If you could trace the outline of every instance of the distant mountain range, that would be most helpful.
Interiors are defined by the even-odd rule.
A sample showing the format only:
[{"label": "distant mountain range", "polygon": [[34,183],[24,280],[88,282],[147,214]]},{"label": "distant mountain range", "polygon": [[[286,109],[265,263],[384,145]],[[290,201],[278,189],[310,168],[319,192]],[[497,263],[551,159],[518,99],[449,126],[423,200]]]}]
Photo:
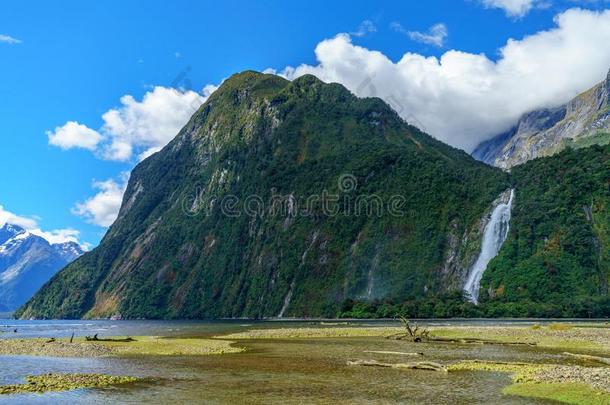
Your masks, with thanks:
[{"label": "distant mountain range", "polygon": [[73,242],[54,244],[49,243],[46,239],[31,233],[17,225],[6,223],[0,229],[0,312],[12,311],[22,305],[46,282],[63,267],[84,253],[80,246]]},{"label": "distant mountain range", "polygon": [[564,105],[555,108],[536,110],[524,115],[515,126],[508,131],[480,144],[472,153],[473,157],[492,165],[506,169],[538,157],[553,155],[567,147],[580,148],[597,144],[602,145],[610,143],[610,70],[606,79],[592,88],[582,93]]},{"label": "distant mountain range", "polygon": [[[26,318],[180,318],[328,316],[394,316],[397,312],[412,316],[610,316],[609,282],[610,210],[610,145],[565,150],[552,157],[539,158],[513,168],[511,174],[474,160],[471,156],[438,141],[403,121],[388,105],[378,98],[357,98],[340,84],[327,84],[308,74],[291,82],[275,76],[246,71],[225,81],[163,150],[146,159],[133,169],[118,217],[96,249],[90,251],[55,275],[15,316]],[[548,153],[565,138],[579,144],[595,136],[589,133],[606,128],[607,80],[562,109],[530,114],[513,134],[504,135],[496,148],[487,147],[487,160],[504,167]],[[484,233],[500,253],[489,261],[477,287],[479,306],[463,301],[462,292],[481,252]],[[512,214],[493,221],[499,203],[512,207]]]}]

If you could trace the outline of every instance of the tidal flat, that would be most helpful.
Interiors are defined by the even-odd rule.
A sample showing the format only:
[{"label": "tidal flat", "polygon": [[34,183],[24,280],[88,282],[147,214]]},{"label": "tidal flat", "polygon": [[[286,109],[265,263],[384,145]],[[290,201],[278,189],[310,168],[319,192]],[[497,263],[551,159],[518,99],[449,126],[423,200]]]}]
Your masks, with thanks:
[{"label": "tidal flat", "polygon": [[66,391],[87,388],[99,388],[119,385],[131,383],[138,381],[136,377],[115,376],[111,376],[100,374],[52,374],[47,374],[32,376],[28,376],[25,383],[21,384],[8,385],[0,386],[0,394],[4,395],[9,394],[36,393],[44,393],[54,391]]},{"label": "tidal flat", "polygon": [[[40,375],[102,375],[108,378],[134,378],[136,384],[116,384],[105,386],[65,385],[66,392],[15,392],[0,396],[0,401],[75,403],[124,402],[164,403],[168,401],[218,403],[232,403],[237,398],[244,403],[366,403],[374,402],[429,403],[472,403],[543,404],[551,400],[562,403],[585,404],[610,404],[610,366],[596,360],[610,358],[610,329],[603,323],[495,323],[439,322],[421,325],[430,331],[430,336],[442,340],[417,342],[386,338],[404,330],[395,322],[373,323],[268,322],[238,323],[174,323],[163,332],[163,323],[152,323],[157,336],[133,336],[133,342],[91,342],[78,335],[71,344],[67,327],[53,342],[49,337],[0,339],[0,360],[5,368],[0,374],[0,383],[4,386],[19,386]],[[130,321],[124,321],[107,332],[129,332],[123,328]],[[485,343],[464,343],[471,338],[482,339]],[[139,332],[148,332],[145,326]]]},{"label": "tidal flat", "polygon": [[[226,340],[186,338],[166,338],[154,336],[136,336],[131,342],[111,341],[88,341],[82,337],[76,338],[70,344],[70,339],[66,338],[50,341],[46,339],[14,339],[0,340],[0,355],[17,355],[63,357],[92,357],[115,356],[177,356],[200,355],[210,355],[242,352],[243,348],[235,347],[232,342]],[[114,336],[108,338],[119,340],[125,338],[124,336]]]}]

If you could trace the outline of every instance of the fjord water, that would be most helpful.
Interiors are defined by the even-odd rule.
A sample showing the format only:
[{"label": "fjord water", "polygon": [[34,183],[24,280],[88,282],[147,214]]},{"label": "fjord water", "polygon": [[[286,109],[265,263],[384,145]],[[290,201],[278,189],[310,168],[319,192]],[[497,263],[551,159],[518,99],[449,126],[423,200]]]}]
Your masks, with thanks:
[{"label": "fjord water", "polygon": [[511,188],[509,200],[505,203],[501,202],[493,209],[490,219],[485,228],[479,256],[470,271],[464,290],[471,301],[474,303],[478,302],[481,278],[489,263],[498,253],[508,234],[511,216],[512,204],[514,196],[514,190]]},{"label": "fjord water", "polygon": [[[248,350],[243,353],[207,356],[142,356],[127,358],[63,358],[16,356],[0,356],[0,384],[21,383],[26,375],[53,372],[57,373],[92,372],[143,377],[144,381],[130,385],[102,389],[0,397],[0,403],[273,403],[369,403],[373,402],[432,403],[491,403],[528,404],[545,402],[502,395],[501,390],[511,382],[507,375],[499,373],[475,372],[441,373],[422,371],[347,366],[347,360],[372,358],[386,362],[404,361],[391,355],[364,353],[373,350],[415,352],[425,352],[427,360],[447,363],[467,359],[481,359],[505,361],[553,362],[555,353],[518,346],[433,344],[389,340],[379,337],[354,338],[237,340],[236,344]],[[130,321],[1,321],[0,339],[42,336],[70,336],[73,330],[78,336],[98,333],[102,336],[119,335],[146,335],[206,337],[251,329],[311,326],[311,322],[261,322],[239,321],[214,322]],[[500,321],[428,321],[432,325],[455,324],[481,325],[508,324]],[[388,325],[388,322],[356,322],[355,326]]]}]

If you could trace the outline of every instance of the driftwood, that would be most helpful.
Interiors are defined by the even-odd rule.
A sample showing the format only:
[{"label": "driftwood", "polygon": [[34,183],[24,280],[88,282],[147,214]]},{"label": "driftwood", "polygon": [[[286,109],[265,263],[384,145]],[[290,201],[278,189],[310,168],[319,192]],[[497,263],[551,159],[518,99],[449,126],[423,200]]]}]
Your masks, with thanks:
[{"label": "driftwood", "polygon": [[578,354],[567,352],[562,353],[566,355],[583,360],[584,360],[610,365],[610,358],[607,358],[596,356],[582,354]]},{"label": "driftwood", "polygon": [[522,362],[513,362],[501,361],[497,361],[481,360],[475,359],[473,360],[465,360],[465,362],[470,363],[479,364],[500,365],[511,365],[528,366],[532,366],[532,363]]},{"label": "driftwood", "polygon": [[73,343],[74,336],[74,332],[73,331],[70,339],[70,343]]},{"label": "driftwood", "polygon": [[405,332],[398,333],[385,337],[391,339],[399,340],[408,339],[414,342],[418,342],[427,341],[430,339],[429,335],[429,331],[426,329],[420,329],[416,323],[413,328],[408,320],[400,315],[399,318],[403,324],[405,328]]},{"label": "driftwood", "polygon": [[453,343],[474,344],[504,345],[531,346],[535,346],[538,344],[534,342],[526,342],[506,341],[492,340],[476,338],[429,338],[428,341],[435,342]]},{"label": "driftwood", "polygon": [[134,338],[128,337],[119,339],[105,338],[98,338],[97,334],[96,333],[93,337],[87,336],[85,336],[85,340],[88,341],[110,342],[132,342],[136,340]]},{"label": "driftwood", "polygon": [[399,315],[399,318],[405,327],[405,331],[385,337],[388,339],[403,340],[410,340],[417,343],[422,342],[458,343],[465,344],[478,344],[501,345],[536,346],[538,343],[527,342],[503,341],[475,338],[439,338],[430,336],[430,331],[426,329],[420,329],[418,325],[411,326],[410,322],[405,318]]},{"label": "driftwood", "polygon": [[56,341],[56,340],[55,338],[51,338],[44,343],[52,343]]},{"label": "driftwood", "polygon": [[425,353],[417,352],[407,352],[387,351],[373,351],[367,350],[369,351],[364,351],[364,353],[368,353],[385,354],[397,355],[412,356],[423,356],[424,354]]},{"label": "driftwood", "polygon": [[351,366],[360,366],[377,367],[381,367],[399,369],[412,369],[423,370],[436,371],[447,372],[447,369],[443,365],[433,362],[423,361],[425,362],[399,363],[384,363],[373,360],[356,360],[352,361],[348,361],[347,364]]}]

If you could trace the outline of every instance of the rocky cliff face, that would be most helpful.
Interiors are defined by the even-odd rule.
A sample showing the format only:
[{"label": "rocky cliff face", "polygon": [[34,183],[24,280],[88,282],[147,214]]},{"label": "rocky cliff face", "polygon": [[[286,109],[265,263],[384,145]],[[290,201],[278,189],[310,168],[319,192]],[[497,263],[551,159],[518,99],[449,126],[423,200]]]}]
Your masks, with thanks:
[{"label": "rocky cliff face", "polygon": [[538,157],[552,155],[567,147],[577,148],[589,146],[593,144],[605,144],[610,142],[610,70],[607,79],[585,92],[579,95],[565,105],[556,108],[539,110],[524,115],[515,127],[509,131],[481,144],[473,153],[474,158],[505,169]]},{"label": "rocky cliff face", "polygon": [[38,289],[63,267],[83,253],[81,249],[77,244],[70,242],[59,244],[51,244],[43,238],[32,234],[17,225],[6,224],[0,228],[0,311],[13,311],[30,299]]},{"label": "rocky cliff face", "polygon": [[469,258],[477,251],[475,236],[464,248],[464,235],[476,234],[485,211],[509,184],[506,173],[477,162],[466,154],[437,141],[409,125],[379,99],[358,99],[338,84],[326,84],[309,75],[290,82],[276,76],[247,72],[233,76],[217,90],[166,148],[142,162],[133,170],[119,215],[99,246],[63,270],[17,313],[20,317],[53,318],[97,317],[150,318],[182,318],[296,316],[335,316],[346,299],[398,299],[439,294],[450,286],[459,292]]}]

